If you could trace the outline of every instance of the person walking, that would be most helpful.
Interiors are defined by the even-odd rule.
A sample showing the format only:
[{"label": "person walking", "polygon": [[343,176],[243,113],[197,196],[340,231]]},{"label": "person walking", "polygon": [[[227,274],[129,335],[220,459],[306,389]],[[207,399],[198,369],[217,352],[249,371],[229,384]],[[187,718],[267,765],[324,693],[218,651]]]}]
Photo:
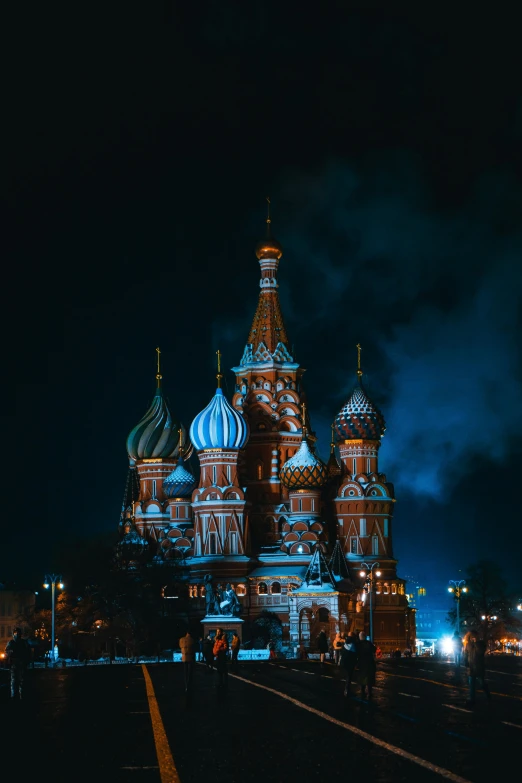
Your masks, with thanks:
[{"label": "person walking", "polygon": [[233,672],[237,672],[239,668],[238,665],[238,656],[241,644],[237,631],[234,631],[231,641],[231,656],[232,654],[231,663],[231,668]]},{"label": "person walking", "polygon": [[214,643],[212,638],[209,633],[203,640],[203,656],[207,667],[207,671],[214,671],[214,656],[213,649]]},{"label": "person walking", "polygon": [[336,634],[333,641],[334,657],[334,661],[336,665],[339,665],[341,654],[345,641],[345,639],[341,633],[338,630]]},{"label": "person walking", "polygon": [[357,645],[355,636],[352,634],[348,634],[343,644],[340,654],[340,665],[346,674],[346,679],[344,691],[344,697],[348,696],[350,693],[353,675],[357,661]]},{"label": "person walking", "polygon": [[321,630],[317,638],[317,646],[319,651],[320,661],[321,664],[324,664],[325,660],[326,653],[328,652],[329,647],[328,643],[328,639],[324,630]]},{"label": "person walking", "polygon": [[478,637],[477,632],[473,630],[470,633],[464,656],[464,662],[468,669],[468,699],[466,703],[466,707],[475,707],[476,684],[478,679],[489,702],[491,699],[491,695],[488,684],[485,678],[485,664],[486,642]]},{"label": "person walking", "polygon": [[368,696],[372,698],[372,689],[375,683],[376,667],[376,658],[375,660],[376,649],[375,645],[367,639],[364,632],[359,632],[359,642],[357,648],[357,666],[359,674],[359,683],[361,687],[361,696],[366,697],[366,689],[368,689]]},{"label": "person walking", "polygon": [[218,675],[218,687],[222,687],[226,688],[228,685],[228,679],[227,658],[229,646],[226,636],[222,628],[217,628],[216,635],[214,641],[213,651],[216,661],[216,668]]},{"label": "person walking", "polygon": [[454,657],[454,661],[457,667],[459,667],[461,663],[463,651],[463,640],[456,630],[452,639],[453,643]]},{"label": "person walking", "polygon": [[13,628],[13,637],[7,644],[5,650],[7,655],[10,672],[10,684],[11,698],[17,698],[22,699],[24,684],[25,672],[31,656],[30,648],[26,639],[22,638],[22,631],[20,627]]},{"label": "person walking", "polygon": [[186,635],[179,640],[180,649],[181,649],[184,672],[185,691],[188,691],[192,687],[193,670],[194,666],[196,645],[194,640],[189,631],[187,630]]}]

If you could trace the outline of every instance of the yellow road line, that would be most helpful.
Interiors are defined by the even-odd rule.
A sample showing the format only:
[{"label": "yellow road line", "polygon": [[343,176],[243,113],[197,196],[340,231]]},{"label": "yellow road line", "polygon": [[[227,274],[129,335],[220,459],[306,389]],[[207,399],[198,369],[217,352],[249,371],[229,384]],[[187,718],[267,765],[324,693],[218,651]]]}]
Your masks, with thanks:
[{"label": "yellow road line", "polygon": [[255,687],[261,688],[278,696],[305,710],[355,734],[360,737],[380,747],[439,775],[455,783],[470,783],[470,781],[444,768],[430,762],[382,740],[356,727],[334,718],[328,714],[307,705],[281,692],[269,687],[236,675],[229,675],[232,677]]},{"label": "yellow road line", "polygon": [[180,783],[180,779],[174,762],[164,727],[152,682],[145,664],[141,664],[146,686],[147,695],[150,711],[152,725],[157,758],[158,758],[161,783]]}]

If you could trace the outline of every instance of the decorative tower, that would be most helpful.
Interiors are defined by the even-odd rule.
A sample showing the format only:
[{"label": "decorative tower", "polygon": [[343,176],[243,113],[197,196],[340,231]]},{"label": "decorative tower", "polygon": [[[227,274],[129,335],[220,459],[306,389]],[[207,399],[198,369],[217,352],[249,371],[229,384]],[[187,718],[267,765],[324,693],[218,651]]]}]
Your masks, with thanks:
[{"label": "decorative tower", "polygon": [[370,400],[363,386],[360,356],[361,348],[358,344],[357,383],[348,400],[335,419],[334,427],[338,440],[339,451],[343,466],[343,480],[340,484],[335,502],[337,519],[339,524],[339,537],[348,560],[356,563],[360,560],[389,558],[393,560],[390,523],[393,510],[393,486],[386,481],[386,476],[378,472],[378,452],[385,429],[385,422],[382,413]]},{"label": "decorative tower", "polygon": [[[185,467],[182,452],[180,448],[180,454],[176,468],[172,472],[163,482],[163,491],[167,499],[170,516],[169,524],[162,532],[160,542],[159,553],[162,559],[183,558],[192,556],[194,552],[194,536],[191,500],[191,496],[197,482],[191,472]],[[183,430],[179,429],[179,435],[181,441]]]},{"label": "decorative tower", "polygon": [[[306,425],[302,432],[302,443],[297,452],[285,462],[280,473],[281,482],[289,491],[290,510],[287,521],[283,524],[281,532],[282,536],[281,551],[293,556],[310,556],[319,541],[325,541],[324,529],[321,520],[321,489],[327,480],[327,470],[325,465],[311,450],[307,440]],[[306,418],[306,407],[303,403],[303,422]],[[304,557],[304,563],[310,558]]]},{"label": "decorative tower", "polygon": [[[140,534],[157,542],[161,530],[170,519],[167,503],[167,498],[163,490],[163,482],[176,466],[177,459],[180,454],[180,449],[188,440],[186,431],[182,423],[175,422],[166,403],[161,386],[162,376],[160,372],[160,349],[157,347],[157,389],[151,405],[143,417],[130,433],[127,439],[127,449],[130,466],[137,471],[139,479],[139,497],[133,506],[136,526]],[[190,456],[191,448],[185,455]]]},{"label": "decorative tower", "polygon": [[[247,487],[249,499],[253,504],[251,518],[254,549],[262,554],[279,553],[279,548],[276,544],[288,495],[280,480],[280,468],[297,450],[301,444],[300,430],[302,426],[300,407],[303,395],[301,384],[302,370],[292,356],[279,302],[277,272],[283,248],[271,235],[270,200],[268,206],[266,238],[257,244],[256,253],[261,271],[259,300],[240,365],[232,369],[236,375],[236,387],[232,405],[246,417],[250,428],[250,437],[245,450],[243,484]],[[310,440],[315,440],[312,433]]]},{"label": "decorative tower", "polygon": [[190,428],[190,438],[199,458],[201,469],[199,485],[194,491],[192,497],[192,507],[194,512],[195,558],[194,568],[226,572],[231,579],[238,573],[244,573],[248,559],[248,531],[245,513],[245,495],[239,483],[237,466],[239,450],[244,447],[249,434],[248,425],[243,416],[228,403],[221,388],[221,356],[218,350],[217,391],[205,409],[195,417]]},{"label": "decorative tower", "polygon": [[[357,383],[348,400],[336,417],[334,425],[343,467],[343,478],[334,501],[338,523],[338,537],[355,582],[359,584],[358,612],[362,612],[368,627],[372,613],[365,610],[373,603],[374,612],[374,639],[386,650],[404,635],[407,601],[404,588],[405,581],[397,577],[392,542],[392,519],[395,500],[393,486],[378,469],[378,453],[385,430],[385,421],[381,412],[368,396],[362,382],[361,347],[358,343]],[[370,589],[372,602],[368,601]],[[368,573],[373,576],[368,581]]]}]

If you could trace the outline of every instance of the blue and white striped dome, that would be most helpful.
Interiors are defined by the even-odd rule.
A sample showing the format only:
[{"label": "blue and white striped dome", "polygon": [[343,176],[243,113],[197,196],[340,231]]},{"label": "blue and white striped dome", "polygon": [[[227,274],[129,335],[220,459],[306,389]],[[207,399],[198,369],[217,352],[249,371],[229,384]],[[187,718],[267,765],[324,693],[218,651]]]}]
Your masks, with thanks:
[{"label": "blue and white striped dome", "polygon": [[192,443],[197,451],[216,448],[227,449],[241,449],[245,444],[248,438],[249,432],[247,421],[227,401],[221,388],[217,388],[215,395],[205,409],[196,416],[190,427],[190,438]]}]

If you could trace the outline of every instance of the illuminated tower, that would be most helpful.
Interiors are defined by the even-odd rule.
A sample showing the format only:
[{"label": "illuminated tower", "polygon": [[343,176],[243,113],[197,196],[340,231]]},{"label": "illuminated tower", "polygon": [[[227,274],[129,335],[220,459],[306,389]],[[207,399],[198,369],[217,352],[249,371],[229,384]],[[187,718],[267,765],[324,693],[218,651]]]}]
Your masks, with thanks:
[{"label": "illuminated tower", "polygon": [[387,481],[385,474],[379,472],[378,453],[385,430],[385,421],[381,412],[368,396],[362,382],[361,348],[358,344],[357,382],[348,400],[335,419],[334,426],[342,464],[343,476],[334,502],[338,524],[338,537],[351,573],[360,586],[360,605],[364,608],[368,599],[368,583],[365,578],[356,576],[375,564],[371,588],[375,614],[375,639],[387,648],[405,635],[407,599],[405,593],[405,580],[397,577],[392,541],[392,519],[395,501],[393,485]]},{"label": "illuminated tower", "polygon": [[[182,447],[188,442],[187,434],[183,424],[174,420],[164,397],[161,385],[162,377],[160,370],[160,349],[157,347],[157,389],[151,405],[141,420],[132,430],[127,439],[127,449],[130,466],[136,470],[139,478],[139,496],[134,505],[134,514],[136,526],[140,534],[155,541],[158,540],[160,530],[169,522],[170,516],[167,498],[163,490],[163,482],[175,468]],[[191,449],[185,455],[190,457]]]},{"label": "illuminated tower", "polygon": [[[327,467],[311,450],[307,438],[306,427],[303,427],[302,442],[298,450],[283,466],[280,473],[281,482],[287,487],[289,493],[290,511],[287,519],[282,528],[282,539],[281,550],[287,554],[296,557],[311,555],[319,541],[325,542],[325,534],[321,516],[322,507],[321,490],[327,480]],[[303,420],[306,416],[305,406],[303,403]],[[307,563],[308,558],[300,558]]]},{"label": "illuminated tower", "polygon": [[220,352],[218,352],[217,392],[204,410],[196,416],[190,428],[190,438],[198,454],[201,469],[199,485],[193,492],[192,503],[194,517],[195,557],[194,568],[225,573],[230,577],[245,570],[249,545],[247,521],[245,515],[245,495],[238,478],[238,460],[239,450],[244,447],[248,437],[248,425],[244,417],[228,403],[221,388]]},{"label": "illuminated tower", "polygon": [[362,372],[360,362],[360,346],[358,346],[357,382],[348,400],[335,419],[334,428],[338,441],[338,447],[342,463],[343,477],[335,502],[336,511],[339,527],[339,535],[344,551],[350,562],[372,558],[381,560],[386,558],[393,562],[391,531],[391,519],[393,512],[393,485],[387,483],[386,476],[378,471],[378,453],[385,430],[385,422],[382,414],[369,398],[362,383]]},{"label": "illuminated tower", "polygon": [[[301,443],[302,418],[300,408],[303,398],[301,378],[304,371],[293,358],[281,311],[278,293],[277,271],[282,252],[281,245],[270,235],[271,218],[268,212],[266,238],[257,245],[256,252],[261,271],[259,300],[240,365],[232,369],[236,375],[236,386],[232,405],[248,419],[250,436],[242,463],[242,482],[247,488],[249,499],[253,505],[251,518],[254,549],[270,553],[280,552],[278,542],[285,513],[283,503],[288,501],[288,494],[280,479],[280,468],[297,450]],[[310,441],[316,440],[311,433]]]}]

